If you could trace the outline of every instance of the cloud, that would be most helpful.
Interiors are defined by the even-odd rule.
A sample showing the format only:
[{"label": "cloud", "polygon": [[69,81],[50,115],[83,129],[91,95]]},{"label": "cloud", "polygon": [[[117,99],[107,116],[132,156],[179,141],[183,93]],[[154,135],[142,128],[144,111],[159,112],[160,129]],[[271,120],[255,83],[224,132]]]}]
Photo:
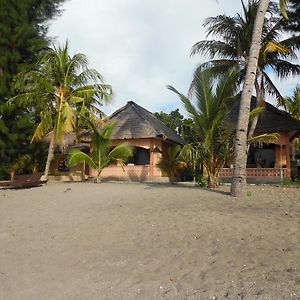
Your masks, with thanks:
[{"label": "cloud", "polygon": [[171,110],[181,106],[179,99],[173,93],[166,89],[166,84],[171,84],[183,93],[187,93],[194,69],[205,58],[198,56],[190,58],[189,53],[193,44],[200,40],[205,38],[205,30],[202,25],[204,18],[224,13],[232,15],[240,10],[240,0],[223,1],[207,0],[113,0],[106,1],[92,0],[70,0],[65,3],[63,15],[55,20],[50,26],[49,35],[57,37],[58,42],[63,43],[68,39],[72,53],[81,52],[86,54],[90,60],[90,67],[95,68],[103,74],[107,83],[112,84],[115,95],[114,103],[104,109],[108,114],[123,105],[129,100],[135,101],[151,111]]}]

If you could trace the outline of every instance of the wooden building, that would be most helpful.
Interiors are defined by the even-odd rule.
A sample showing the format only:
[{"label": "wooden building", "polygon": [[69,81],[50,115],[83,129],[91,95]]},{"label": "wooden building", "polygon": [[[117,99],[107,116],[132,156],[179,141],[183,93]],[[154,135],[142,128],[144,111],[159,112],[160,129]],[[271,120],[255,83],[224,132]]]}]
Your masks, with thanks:
[{"label": "wooden building", "polygon": [[[113,136],[113,146],[125,141],[133,148],[133,155],[128,161],[124,167],[113,164],[105,168],[101,174],[101,178],[105,179],[132,180],[140,180],[138,181],[150,180],[161,181],[167,180],[167,178],[156,165],[160,160],[163,154],[152,151],[156,148],[160,149],[164,153],[170,145],[179,144],[183,143],[179,136],[172,130],[159,120],[149,111],[130,100],[125,106],[116,111],[110,116],[110,120],[116,124]],[[95,171],[91,169],[88,173],[90,177],[95,175]]]},{"label": "wooden building", "polygon": [[[287,113],[278,109],[269,103],[265,101],[265,109],[259,117],[254,135],[258,135],[266,133],[278,133],[279,137],[277,140],[269,144],[265,144],[262,146],[251,146],[248,153],[247,170],[247,178],[248,182],[279,182],[284,178],[291,178],[291,170],[290,149],[292,140],[300,135],[300,122]],[[232,123],[236,125],[237,121],[239,104],[238,102],[232,109],[230,117]],[[229,179],[232,175],[232,168],[224,168],[221,173],[221,179]],[[251,111],[256,105],[256,98],[252,96],[251,105]]]}]

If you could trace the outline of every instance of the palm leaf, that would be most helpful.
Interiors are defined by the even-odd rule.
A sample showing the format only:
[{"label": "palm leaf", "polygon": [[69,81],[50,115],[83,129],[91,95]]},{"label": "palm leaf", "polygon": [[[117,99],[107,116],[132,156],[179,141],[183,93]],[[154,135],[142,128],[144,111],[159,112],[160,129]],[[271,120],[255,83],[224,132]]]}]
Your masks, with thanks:
[{"label": "palm leaf", "polygon": [[248,144],[255,144],[272,143],[276,141],[280,136],[280,134],[276,133],[267,133],[256,136],[253,137],[247,140]]},{"label": "palm leaf", "polygon": [[92,160],[92,158],[85,153],[81,151],[78,149],[72,149],[69,155],[69,164],[70,166],[74,166],[80,163],[84,162],[88,164],[91,167],[96,169],[97,168],[97,164]]}]

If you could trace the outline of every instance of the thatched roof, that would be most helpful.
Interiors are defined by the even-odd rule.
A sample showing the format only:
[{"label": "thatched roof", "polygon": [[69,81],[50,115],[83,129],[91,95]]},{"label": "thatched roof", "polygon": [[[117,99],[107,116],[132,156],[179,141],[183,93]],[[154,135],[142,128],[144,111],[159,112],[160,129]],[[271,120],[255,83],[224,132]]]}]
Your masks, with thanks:
[{"label": "thatched roof", "polygon": [[[64,133],[64,141],[63,141],[65,150],[67,153],[70,149],[74,148],[78,148],[83,151],[85,151],[89,146],[90,141],[91,143],[90,131],[87,129],[82,129],[79,134],[80,143],[77,142],[77,138],[75,132]],[[48,143],[50,143],[51,138],[53,134],[53,130],[44,137],[44,141]],[[61,146],[60,144],[56,144],[55,149],[56,152],[61,152]]]},{"label": "thatched roof", "polygon": [[113,139],[127,139],[150,138],[161,138],[165,139],[181,144],[183,143],[179,135],[169,128],[162,122],[155,117],[152,113],[130,100],[125,106],[116,111],[110,116],[110,120],[116,122],[116,126],[115,131],[113,135]]},{"label": "thatched roof", "polygon": [[[269,103],[265,101],[265,109],[259,117],[255,132],[260,133],[288,132],[293,132],[295,131],[300,133],[300,122],[287,113],[278,109]],[[239,107],[240,101],[238,101],[233,107],[230,114],[230,120],[233,124],[237,123]],[[253,96],[251,100],[251,111],[256,107],[257,99]]]}]

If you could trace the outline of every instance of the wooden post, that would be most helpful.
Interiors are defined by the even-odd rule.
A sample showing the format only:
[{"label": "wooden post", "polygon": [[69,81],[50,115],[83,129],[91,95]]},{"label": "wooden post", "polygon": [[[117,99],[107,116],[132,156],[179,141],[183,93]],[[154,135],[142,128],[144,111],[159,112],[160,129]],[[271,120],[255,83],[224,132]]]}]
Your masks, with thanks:
[{"label": "wooden post", "polygon": [[153,140],[151,138],[150,143],[150,167],[149,174],[150,178],[154,177],[154,154],[153,150],[154,150]]},{"label": "wooden post", "polygon": [[286,164],[287,172],[287,176],[289,179],[291,175],[291,171],[290,156],[290,146],[289,141],[288,139],[286,146],[285,144],[286,152]]}]

